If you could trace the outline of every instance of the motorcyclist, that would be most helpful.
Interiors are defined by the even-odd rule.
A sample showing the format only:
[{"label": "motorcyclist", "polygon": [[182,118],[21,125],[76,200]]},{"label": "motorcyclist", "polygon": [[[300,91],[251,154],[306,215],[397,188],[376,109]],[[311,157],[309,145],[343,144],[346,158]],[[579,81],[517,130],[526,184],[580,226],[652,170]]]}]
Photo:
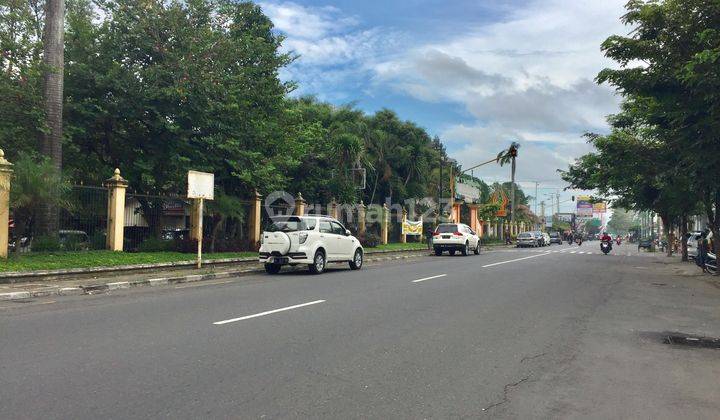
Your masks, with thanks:
[{"label": "motorcyclist", "polygon": [[606,232],[603,232],[603,233],[600,239],[601,241],[601,248],[603,243],[607,243],[608,249],[608,251],[612,249],[612,239],[610,235]]}]

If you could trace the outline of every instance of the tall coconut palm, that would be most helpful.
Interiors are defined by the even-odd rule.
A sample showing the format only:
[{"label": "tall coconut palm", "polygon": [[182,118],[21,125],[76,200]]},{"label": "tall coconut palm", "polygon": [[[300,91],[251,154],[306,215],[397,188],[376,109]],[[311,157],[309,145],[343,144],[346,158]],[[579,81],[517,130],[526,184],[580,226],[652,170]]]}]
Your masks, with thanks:
[{"label": "tall coconut palm", "polygon": [[[41,153],[49,158],[54,166],[59,173],[62,166],[62,145],[63,129],[62,125],[63,97],[64,47],[64,26],[65,0],[47,0],[45,8],[45,22],[43,36],[43,106],[46,120],[46,130],[43,130],[41,141]],[[57,207],[50,202],[43,203],[38,227],[41,234],[56,235],[58,230],[59,218]]]}]

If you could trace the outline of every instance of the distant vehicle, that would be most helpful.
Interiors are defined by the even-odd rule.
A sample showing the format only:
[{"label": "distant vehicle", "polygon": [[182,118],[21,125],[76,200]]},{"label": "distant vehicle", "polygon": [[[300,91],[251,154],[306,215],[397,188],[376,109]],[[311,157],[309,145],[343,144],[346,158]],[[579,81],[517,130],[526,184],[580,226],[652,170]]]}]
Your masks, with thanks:
[{"label": "distant vehicle", "polygon": [[522,232],[517,237],[517,242],[516,247],[536,247],[540,246],[539,238],[532,232]]},{"label": "distant vehicle", "polygon": [[562,239],[561,235],[557,232],[551,232],[549,235],[551,244],[553,243],[562,244]]},{"label": "distant vehicle", "polygon": [[[543,232],[539,231],[532,231],[531,233],[535,236],[538,242],[538,246],[546,246],[547,242],[546,241],[545,235]],[[548,241],[549,243],[549,238]]]},{"label": "distant vehicle", "polygon": [[364,251],[360,241],[356,238],[337,220],[329,216],[283,216],[273,217],[270,224],[261,237],[261,246],[259,252],[259,262],[263,263],[267,273],[272,274],[278,273],[283,265],[289,265],[293,266],[301,264],[307,265],[311,273],[318,274],[324,272],[328,262],[348,262],[351,269],[356,270],[361,268],[363,263]]},{"label": "distant vehicle", "polygon": [[468,255],[472,250],[476,255],[480,253],[480,239],[476,233],[467,225],[460,223],[447,223],[438,225],[433,235],[432,241],[435,255],[441,255],[444,251],[448,251],[450,255],[454,255],[456,251],[460,251],[464,255]]},{"label": "distant vehicle", "polygon": [[546,232],[542,232],[543,240],[543,246],[550,246],[551,244],[551,239],[550,235]]},{"label": "distant vehicle", "polygon": [[686,242],[687,246],[688,257],[694,259],[698,256],[698,242],[702,234],[702,231],[696,231],[691,233],[690,232]]},{"label": "distant vehicle", "polygon": [[607,240],[601,242],[601,251],[606,255],[609,253],[612,248],[612,241],[607,241]]},{"label": "distant vehicle", "polygon": [[62,249],[71,250],[85,250],[89,249],[89,238],[88,234],[84,231],[80,230],[60,230],[58,233],[58,238],[60,245]]},{"label": "distant vehicle", "polygon": [[651,249],[653,241],[650,239],[640,239],[638,243],[638,251],[642,248],[647,249]]}]

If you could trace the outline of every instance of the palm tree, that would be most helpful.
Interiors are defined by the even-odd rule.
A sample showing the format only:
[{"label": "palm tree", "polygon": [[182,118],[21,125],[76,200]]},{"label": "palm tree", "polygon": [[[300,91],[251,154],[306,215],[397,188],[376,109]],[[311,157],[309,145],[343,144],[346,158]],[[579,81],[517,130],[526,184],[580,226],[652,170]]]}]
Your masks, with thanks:
[{"label": "palm tree", "polygon": [[[62,167],[62,145],[63,129],[62,125],[63,97],[64,47],[64,24],[65,0],[46,0],[45,23],[43,37],[43,105],[47,128],[42,134],[41,152],[50,159],[54,167],[59,171]],[[49,201],[43,203],[38,227],[40,232],[47,235],[57,235],[59,221],[58,208]]]}]

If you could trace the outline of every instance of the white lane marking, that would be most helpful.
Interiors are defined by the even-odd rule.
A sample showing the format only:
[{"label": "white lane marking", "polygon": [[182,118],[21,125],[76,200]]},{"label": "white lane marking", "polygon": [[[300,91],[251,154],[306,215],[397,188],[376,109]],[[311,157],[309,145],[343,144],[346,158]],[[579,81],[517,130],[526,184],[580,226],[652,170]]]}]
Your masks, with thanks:
[{"label": "white lane marking", "polygon": [[439,275],[423,278],[411,281],[414,283],[420,282],[433,279],[447,276],[447,274],[443,274]]},{"label": "white lane marking", "polygon": [[578,254],[583,254],[586,252],[582,251],[579,251]]},{"label": "white lane marking", "polygon": [[309,302],[277,309],[237,318],[234,318],[216,322],[212,323],[215,325],[220,325],[249,319],[263,316],[275,313],[294,309],[302,307],[322,303],[326,300],[318,300]]},{"label": "white lane marking", "polygon": [[588,252],[585,254],[593,254],[593,252]]},{"label": "white lane marking", "polygon": [[577,251],[572,251],[569,253],[573,254],[577,253]]},{"label": "white lane marking", "polygon": [[485,268],[499,265],[514,262],[528,259],[547,255],[550,255],[549,251],[548,253],[532,255],[531,256],[514,259],[500,262],[483,265],[482,268]]}]

